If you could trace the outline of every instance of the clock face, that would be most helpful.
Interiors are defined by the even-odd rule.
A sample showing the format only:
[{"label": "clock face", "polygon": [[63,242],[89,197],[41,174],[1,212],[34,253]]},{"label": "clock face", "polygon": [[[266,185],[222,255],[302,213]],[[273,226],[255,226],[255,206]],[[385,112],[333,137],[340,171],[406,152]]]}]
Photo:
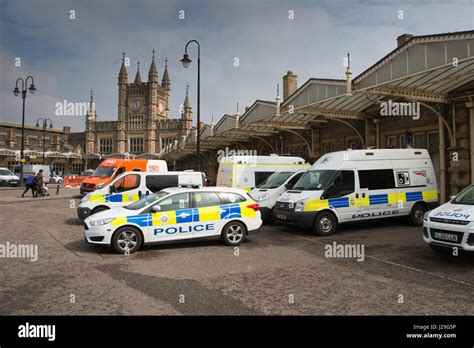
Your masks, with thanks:
[{"label": "clock face", "polygon": [[158,107],[158,111],[161,113],[163,113],[164,109],[164,106],[162,102],[160,102]]},{"label": "clock face", "polygon": [[142,101],[138,100],[134,100],[133,102],[132,100],[131,108],[133,112],[139,112],[141,109],[143,105]]}]

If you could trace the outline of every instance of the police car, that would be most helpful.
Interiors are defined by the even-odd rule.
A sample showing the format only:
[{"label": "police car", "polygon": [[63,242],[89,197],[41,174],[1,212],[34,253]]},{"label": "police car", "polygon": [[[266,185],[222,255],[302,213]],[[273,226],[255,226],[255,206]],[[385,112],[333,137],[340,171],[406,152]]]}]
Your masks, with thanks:
[{"label": "police car", "polygon": [[474,251],[474,185],[471,185],[456,196],[449,202],[425,214],[423,226],[423,240],[428,243],[433,250],[441,252],[450,251],[454,248],[458,248],[468,251]]},{"label": "police car", "polygon": [[88,243],[96,244],[109,245],[118,253],[133,253],[145,244],[194,239],[209,238],[221,238],[226,245],[236,246],[243,242],[249,234],[259,231],[262,225],[260,207],[244,190],[216,187],[194,189],[186,188],[168,188],[143,198],[128,206],[100,212],[84,219],[85,239]]}]

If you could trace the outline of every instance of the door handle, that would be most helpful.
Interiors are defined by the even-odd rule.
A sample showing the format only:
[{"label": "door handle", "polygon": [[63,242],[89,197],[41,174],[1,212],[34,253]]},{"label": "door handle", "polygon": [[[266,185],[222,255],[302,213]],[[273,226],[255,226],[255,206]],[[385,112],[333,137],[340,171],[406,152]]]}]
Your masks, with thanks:
[{"label": "door handle", "polygon": [[142,196],[142,191],[138,191],[138,195],[140,199]]},{"label": "door handle", "polygon": [[362,193],[362,198],[366,198],[366,194],[364,193]]},{"label": "door handle", "polygon": [[356,199],[359,199],[359,193],[356,193],[355,196]]}]

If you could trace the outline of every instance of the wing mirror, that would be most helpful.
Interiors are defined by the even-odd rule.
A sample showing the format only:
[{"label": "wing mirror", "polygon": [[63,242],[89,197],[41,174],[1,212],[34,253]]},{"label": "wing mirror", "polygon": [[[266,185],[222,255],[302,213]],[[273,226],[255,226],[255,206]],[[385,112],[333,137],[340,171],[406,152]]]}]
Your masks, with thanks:
[{"label": "wing mirror", "polygon": [[152,212],[159,212],[161,211],[161,207],[158,205],[156,205],[152,207]]}]

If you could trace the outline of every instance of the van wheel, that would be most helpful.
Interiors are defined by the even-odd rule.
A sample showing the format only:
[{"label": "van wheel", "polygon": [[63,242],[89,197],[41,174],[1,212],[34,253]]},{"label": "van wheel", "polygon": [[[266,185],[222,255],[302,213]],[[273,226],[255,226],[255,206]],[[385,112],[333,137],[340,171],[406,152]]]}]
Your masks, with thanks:
[{"label": "van wheel", "polygon": [[317,215],[315,219],[314,225],[314,229],[316,234],[322,236],[326,236],[331,235],[336,232],[337,224],[337,218],[332,213],[325,211],[327,212],[322,212]]},{"label": "van wheel", "polygon": [[241,223],[237,221],[231,222],[226,225],[223,230],[221,234],[221,238],[226,245],[233,246],[239,245],[241,243],[245,240],[246,230],[245,226]]},{"label": "van wheel", "polygon": [[118,229],[114,234],[112,238],[111,245],[114,250],[118,253],[124,254],[128,252],[131,254],[138,250],[141,247],[143,240],[141,233],[135,228],[130,226],[125,226]]},{"label": "van wheel", "polygon": [[425,206],[421,203],[417,203],[412,209],[410,214],[409,217],[409,223],[415,226],[421,226],[423,223],[423,217],[427,210]]},{"label": "van wheel", "polygon": [[91,213],[91,215],[95,214],[102,211],[109,210],[109,208],[104,206],[100,206],[95,208],[94,208]]}]

